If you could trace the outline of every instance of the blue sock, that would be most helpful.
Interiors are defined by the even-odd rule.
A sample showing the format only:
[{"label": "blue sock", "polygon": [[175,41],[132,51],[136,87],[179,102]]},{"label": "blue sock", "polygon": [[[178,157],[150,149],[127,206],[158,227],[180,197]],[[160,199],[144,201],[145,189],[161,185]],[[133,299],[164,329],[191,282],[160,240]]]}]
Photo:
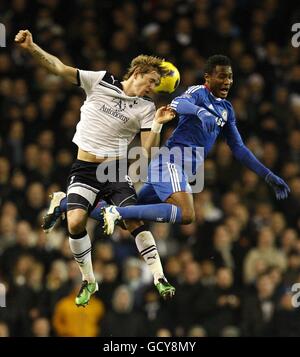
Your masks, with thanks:
[{"label": "blue sock", "polygon": [[61,200],[60,205],[60,209],[62,213],[67,211],[67,196]]},{"label": "blue sock", "polygon": [[103,218],[101,213],[101,209],[104,207],[108,206],[107,202],[101,200],[93,210],[89,213],[89,217],[101,222],[101,225],[105,224],[104,223]]},{"label": "blue sock", "polygon": [[[100,201],[94,209],[90,212],[89,217],[90,217],[101,222],[102,223],[104,223],[103,220],[101,212],[101,208],[106,206],[108,205],[107,202],[103,201]],[[62,199],[60,203],[60,208],[61,212],[66,212],[67,210],[67,197],[66,197]]]},{"label": "blue sock", "polygon": [[117,211],[119,212],[123,219],[138,219],[152,221],[161,222],[182,223],[182,213],[181,208],[171,204],[165,203],[160,204],[140,205],[134,206],[116,207]]}]

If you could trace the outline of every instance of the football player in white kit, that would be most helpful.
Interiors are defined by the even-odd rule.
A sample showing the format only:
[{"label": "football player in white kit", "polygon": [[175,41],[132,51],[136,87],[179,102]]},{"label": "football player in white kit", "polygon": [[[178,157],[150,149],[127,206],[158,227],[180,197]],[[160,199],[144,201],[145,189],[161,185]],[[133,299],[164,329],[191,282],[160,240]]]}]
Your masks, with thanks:
[{"label": "football player in white kit", "polygon": [[[154,103],[148,96],[159,83],[162,76],[167,74],[161,65],[164,60],[151,56],[141,55],[133,59],[127,73],[121,82],[107,71],[89,71],[81,70],[65,65],[56,57],[46,52],[33,42],[31,33],[27,30],[21,30],[15,37],[15,42],[33,56],[39,64],[51,72],[84,89],[87,97],[81,108],[80,120],[77,126],[73,141],[78,147],[77,159],[73,165],[69,177],[67,195],[67,219],[70,248],[82,274],[82,286],[75,300],[76,306],[86,306],[92,294],[98,290],[98,284],[95,279],[93,271],[91,255],[91,241],[86,229],[87,218],[89,213],[101,198],[110,204],[122,206],[136,204],[136,193],[127,175],[122,164],[126,158],[128,145],[133,139],[137,133],[141,133],[141,144],[149,154],[152,146],[158,146],[162,124],[174,119],[174,113],[169,107],[161,107],[156,111]],[[162,266],[153,236],[145,227],[142,221],[125,221],[126,227],[135,238],[136,245],[140,253],[149,267],[154,279],[154,283],[162,297],[166,299],[171,298],[175,293],[175,288],[169,284],[163,273]],[[46,231],[52,229],[55,222],[55,213],[64,197],[65,193],[54,193],[43,227]],[[117,167],[117,176],[115,180],[101,179],[97,173],[98,165],[105,162],[108,171],[112,167]]]}]

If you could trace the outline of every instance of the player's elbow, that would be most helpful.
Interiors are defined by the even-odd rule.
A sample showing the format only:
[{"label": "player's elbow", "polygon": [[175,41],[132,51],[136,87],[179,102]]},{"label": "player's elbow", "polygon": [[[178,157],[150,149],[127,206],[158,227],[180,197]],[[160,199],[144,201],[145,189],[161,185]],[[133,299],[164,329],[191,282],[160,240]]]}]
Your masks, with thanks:
[{"label": "player's elbow", "polygon": [[186,225],[194,222],[195,220],[195,211],[192,209],[183,209],[182,212],[182,221],[181,223]]},{"label": "player's elbow", "polygon": [[67,66],[62,63],[59,63],[57,66],[57,75],[58,75],[65,79],[65,80],[74,84],[77,84],[77,69],[73,68],[74,67]]},{"label": "player's elbow", "polygon": [[57,75],[63,77],[64,75],[65,66],[59,59],[55,59],[53,62],[53,65],[52,72]]},{"label": "player's elbow", "polygon": [[231,150],[234,156],[237,160],[241,160],[244,156],[247,151],[247,147],[246,149],[245,145],[236,145],[231,147]]}]

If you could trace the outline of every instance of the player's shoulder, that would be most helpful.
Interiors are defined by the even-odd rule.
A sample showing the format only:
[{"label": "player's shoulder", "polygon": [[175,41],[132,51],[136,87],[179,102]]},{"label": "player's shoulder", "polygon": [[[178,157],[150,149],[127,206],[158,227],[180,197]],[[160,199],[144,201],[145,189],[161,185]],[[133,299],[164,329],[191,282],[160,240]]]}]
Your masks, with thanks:
[{"label": "player's shoulder", "polygon": [[194,97],[195,99],[195,97],[199,98],[200,97],[204,98],[207,94],[206,91],[206,87],[203,85],[195,85],[187,88],[187,90],[177,97],[176,96],[175,101],[178,97],[179,100],[180,98],[184,99],[184,98],[188,99]]},{"label": "player's shoulder", "polygon": [[156,109],[156,107],[152,98],[146,95],[147,96],[141,96],[135,97],[138,99],[136,100],[138,104],[140,109],[144,108],[143,109],[148,112],[148,111],[152,111]]},{"label": "player's shoulder", "polygon": [[147,103],[148,101],[148,104],[151,103],[154,105],[154,102],[152,98],[147,96],[144,96],[140,98],[145,101]]},{"label": "player's shoulder", "polygon": [[234,109],[231,103],[231,102],[226,99],[224,99],[223,102],[227,109],[231,111],[234,111]]},{"label": "player's shoulder", "polygon": [[119,88],[121,91],[122,89],[122,85],[120,80],[111,73],[107,71],[105,71],[105,73],[101,81],[102,82],[111,86],[113,86]]},{"label": "player's shoulder", "polygon": [[203,85],[196,85],[192,86],[188,87],[188,88],[185,92],[186,95],[191,95],[196,93],[199,94],[205,94],[207,90],[205,86]]},{"label": "player's shoulder", "polygon": [[153,100],[149,97],[140,97],[140,101],[139,99],[140,105],[140,109],[143,110],[148,113],[152,112],[156,110],[156,107]]}]

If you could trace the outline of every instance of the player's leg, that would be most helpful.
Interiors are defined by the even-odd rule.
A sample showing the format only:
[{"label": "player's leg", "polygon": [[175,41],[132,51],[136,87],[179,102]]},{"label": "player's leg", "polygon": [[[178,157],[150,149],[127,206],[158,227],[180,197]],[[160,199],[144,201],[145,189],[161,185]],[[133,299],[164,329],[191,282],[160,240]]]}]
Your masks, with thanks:
[{"label": "player's leg", "polygon": [[195,219],[195,213],[194,209],[193,196],[190,192],[181,191],[179,192],[175,192],[171,194],[172,195],[167,198],[166,202],[172,205],[174,205],[181,209],[181,214],[182,220],[181,223],[183,224],[187,224],[192,223]]},{"label": "player's leg", "polygon": [[171,299],[175,294],[175,288],[169,283],[164,274],[163,269],[160,258],[159,253],[156,246],[155,240],[151,232],[147,229],[142,221],[128,220],[130,221],[125,221],[126,228],[130,231],[135,240],[136,245],[139,252],[142,257],[149,268],[154,280],[154,284],[156,287],[160,295],[165,299]]},{"label": "player's leg", "polygon": [[98,285],[95,279],[93,271],[91,251],[92,247],[91,240],[86,230],[86,225],[88,217],[89,211],[97,199],[99,193],[99,189],[96,181],[94,181],[97,165],[92,163],[87,163],[77,160],[73,166],[72,166],[67,194],[67,223],[69,235],[69,242],[70,248],[82,274],[82,286],[75,300],[76,306],[86,306],[90,299],[91,295],[95,293],[98,289]]},{"label": "player's leg", "polygon": [[[47,213],[43,218],[43,222],[42,227],[46,233],[49,233],[54,227],[59,218],[65,213],[67,212],[67,198],[65,192],[55,192],[51,194],[51,199],[49,207]],[[138,195],[138,199],[137,204],[142,206],[146,205],[163,203],[157,195],[154,189],[152,184],[146,183],[142,188]],[[102,214],[101,212],[102,208],[109,206],[104,200],[100,200],[94,209],[90,212],[89,217],[99,221],[102,226],[104,224]],[[171,221],[172,207],[166,206],[164,203],[163,207],[163,222],[167,222]],[[177,218],[175,214],[175,221],[181,221],[179,211]],[[136,211],[135,207],[133,212],[127,212],[130,214],[136,215]],[[146,212],[151,211],[152,209],[152,205],[151,208],[147,207]],[[159,210],[160,206],[155,205],[155,208]],[[151,218],[153,217],[151,215],[149,220],[156,220]],[[174,215],[174,207],[173,209],[173,217]],[[158,221],[162,221],[159,218]]]},{"label": "player's leg", "polygon": [[[47,233],[51,232],[60,218],[66,215],[67,209],[67,197],[64,192],[58,191],[60,192],[54,192],[50,195],[51,199],[46,215],[43,218],[42,227],[46,234]],[[108,206],[107,202],[103,200],[100,200],[94,209],[89,213],[89,217],[98,221],[99,221],[101,226],[105,225],[104,224],[103,217],[101,211],[102,208]]]},{"label": "player's leg", "polygon": [[[160,222],[167,222],[184,224],[188,224],[192,222],[194,218],[193,202],[191,193],[191,189],[186,177],[180,165],[165,162],[158,165],[154,163],[151,169],[152,176],[160,177],[164,178],[156,181],[152,180],[144,185],[143,190],[148,190],[151,196],[151,190],[154,191],[161,201],[166,203],[151,204],[120,207],[111,206],[103,209],[105,231],[110,235],[113,231],[115,222],[121,219],[136,219]],[[158,173],[155,175],[155,170]]]},{"label": "player's leg", "polygon": [[[172,298],[175,293],[175,289],[165,278],[159,255],[156,246],[155,241],[151,232],[147,230],[141,221],[126,221],[127,228],[132,234],[135,239],[138,250],[146,263],[149,267],[154,279],[154,283],[160,294],[165,299]],[[112,197],[114,204],[137,204],[134,188],[128,187],[127,183],[123,183],[124,188],[121,191],[119,186],[117,190],[118,193]],[[71,221],[72,228],[69,228],[69,231],[73,229],[77,232],[81,232],[85,226],[87,218],[85,210],[75,209],[68,212],[68,227]],[[156,194],[151,185],[145,185],[140,192],[138,202],[139,204],[151,202],[161,202],[159,198]],[[95,208],[91,211],[89,216],[99,221],[103,220],[100,209],[108,205],[105,201],[100,201]],[[56,199],[55,208],[56,216],[58,216],[58,211],[62,212],[66,211],[67,205],[67,198],[62,198],[59,203]],[[83,205],[86,203],[82,202],[79,204]],[[83,281],[88,281],[84,277]],[[79,221],[79,227],[77,225]]]},{"label": "player's leg", "polygon": [[[52,230],[59,219],[62,215],[67,212],[67,198],[65,192],[55,192],[51,194],[51,199],[49,207],[46,214],[43,218],[42,228],[47,234]],[[152,186],[145,184],[140,192],[138,196],[138,204],[144,205],[149,204],[160,203],[162,202],[158,197]],[[94,209],[90,212],[89,217],[100,221],[100,225],[103,220],[102,216],[101,209],[107,206],[106,201],[100,200]]]},{"label": "player's leg", "polygon": [[76,306],[86,306],[88,303],[92,294],[98,290],[98,286],[93,271],[91,251],[92,247],[90,238],[86,230],[86,226],[88,215],[88,210],[83,207],[86,203],[85,197],[81,196],[84,192],[76,193],[73,192],[68,194],[68,206],[70,206],[67,212],[67,221],[69,236],[69,241],[70,249],[77,263],[82,275],[82,286],[75,300]]},{"label": "player's leg", "polygon": [[[126,229],[131,233],[135,240],[136,245],[139,252],[143,258],[153,276],[154,283],[160,294],[165,300],[173,297],[175,293],[175,288],[169,284],[164,274],[160,258],[153,235],[145,226],[143,222],[139,220],[128,220],[124,221]],[[137,203],[137,196],[134,188],[132,184],[127,182],[118,182],[116,183],[111,183],[109,188],[111,195],[107,197],[108,202],[114,203],[117,206],[126,206],[128,207]],[[158,197],[153,196],[152,200],[159,201]]]}]

